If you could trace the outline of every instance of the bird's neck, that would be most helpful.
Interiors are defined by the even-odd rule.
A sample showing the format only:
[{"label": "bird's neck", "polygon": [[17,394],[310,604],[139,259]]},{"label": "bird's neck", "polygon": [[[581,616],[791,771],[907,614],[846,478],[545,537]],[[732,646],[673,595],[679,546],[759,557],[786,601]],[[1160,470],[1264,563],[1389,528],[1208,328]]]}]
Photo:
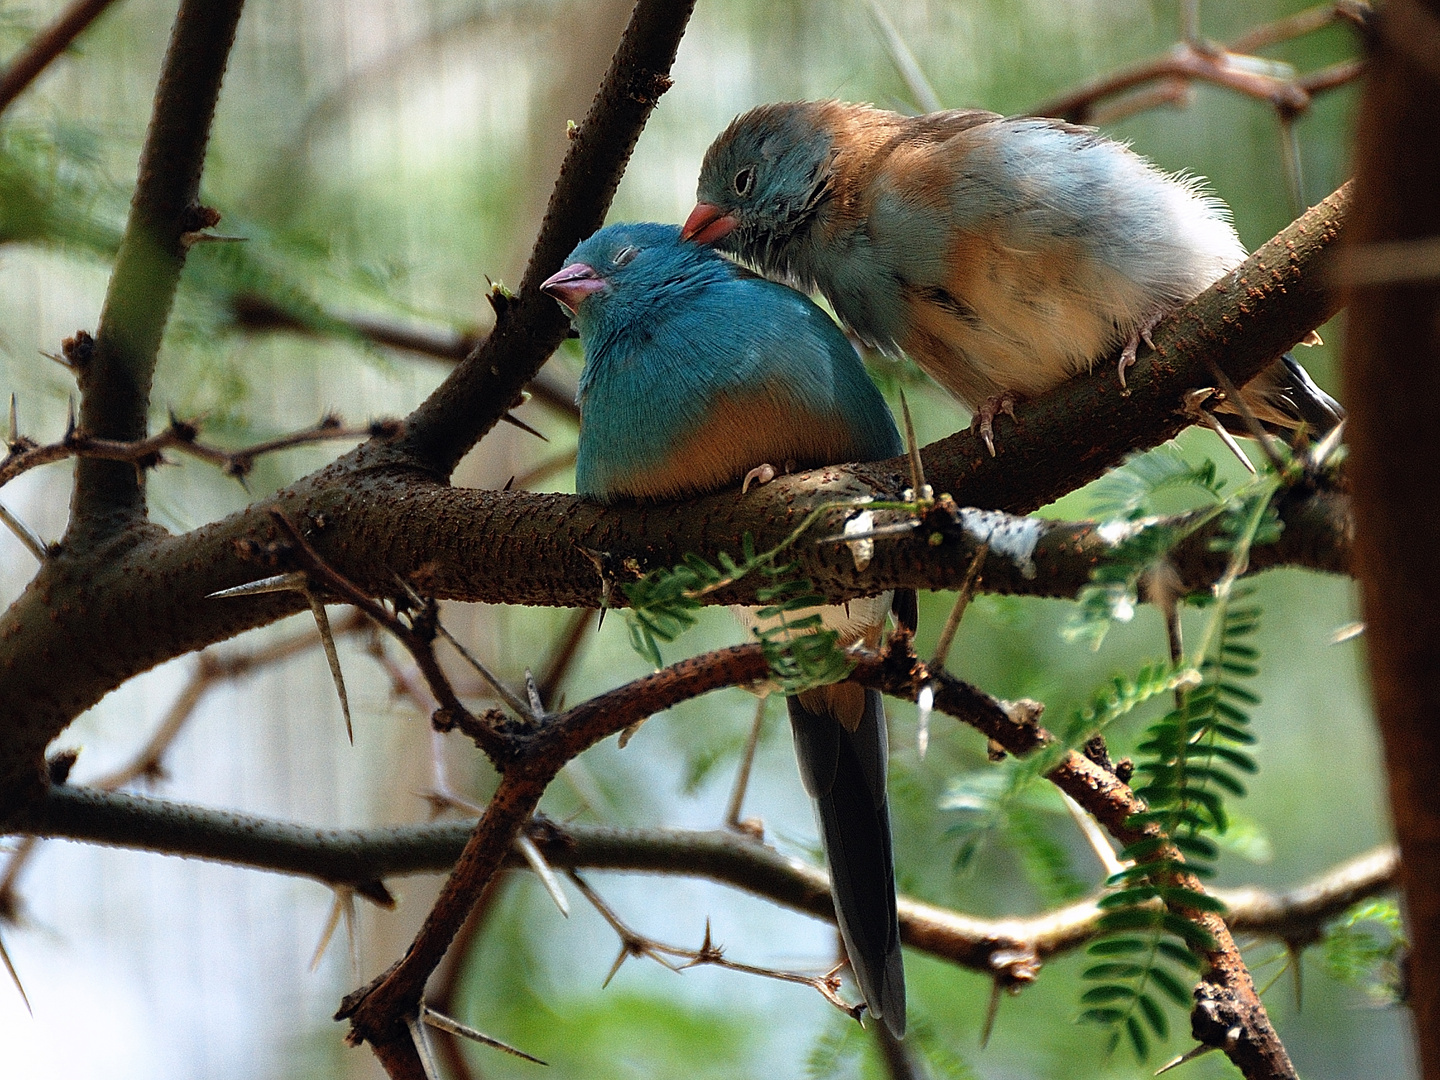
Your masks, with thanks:
[{"label": "bird's neck", "polygon": [[786,240],[771,246],[757,262],[770,272],[782,275],[803,289],[830,293],[829,275],[833,271],[837,252],[844,252],[863,240],[864,226],[870,214],[874,193],[870,180],[903,135],[904,116],[863,105],[819,102],[816,123],[834,132],[825,172],[823,197],[795,223]]}]

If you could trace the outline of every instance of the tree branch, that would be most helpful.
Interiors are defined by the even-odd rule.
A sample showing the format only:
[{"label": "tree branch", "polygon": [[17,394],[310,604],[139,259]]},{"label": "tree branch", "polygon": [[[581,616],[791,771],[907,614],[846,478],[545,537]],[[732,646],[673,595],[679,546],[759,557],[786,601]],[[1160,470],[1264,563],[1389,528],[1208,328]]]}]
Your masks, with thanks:
[{"label": "tree branch", "polygon": [[[186,236],[218,222],[218,215],[199,206],[198,193],[207,142],[226,62],[241,12],[242,0],[182,0],[161,72],[151,122],[139,163],[138,181],[97,330],[93,355],[77,372],[81,394],[80,428],[93,437],[129,441],[145,438],[151,383],[159,347],[186,255]],[[95,544],[144,518],[144,488],[134,469],[122,463],[83,459],[77,466],[67,543],[76,548]]]},{"label": "tree branch", "polygon": [[[22,825],[25,835],[92,843],[213,861],[312,878],[327,885],[359,886],[397,876],[445,871],[453,867],[475,826],[472,820],[363,829],[322,829],[137,795],[109,793],[77,786],[56,786]],[[636,829],[536,822],[528,831],[556,869],[590,869],[699,877],[738,888],[803,913],[834,921],[828,878],[823,868],[786,855],[735,830]],[[1074,950],[1092,939],[1098,910],[1091,899],[1029,917],[983,919],[902,896],[898,902],[903,940],[909,947],[992,976],[1007,953],[1027,953],[1044,960]],[[1226,921],[1232,931],[1309,945],[1326,923],[1360,901],[1395,887],[1399,859],[1393,846],[1385,845],[1321,872],[1307,882],[1278,893],[1253,887],[1212,890],[1227,906]],[[512,851],[503,865],[523,869],[524,860]]]},{"label": "tree branch", "polygon": [[[1415,266],[1395,280],[1354,276],[1349,283],[1353,306],[1344,355],[1344,384],[1351,411],[1352,464],[1359,515],[1356,544],[1376,715],[1384,745],[1391,809],[1401,856],[1400,879],[1411,949],[1407,985],[1422,1077],[1440,1078],[1440,807],[1435,796],[1440,779],[1435,722],[1440,703],[1440,565],[1433,556],[1440,536],[1440,429],[1434,421],[1440,404],[1440,284],[1433,274],[1414,274]],[[1380,11],[1371,71],[1357,120],[1356,234],[1346,268],[1357,268],[1366,251],[1428,241],[1440,234],[1440,130],[1435,103],[1440,84],[1440,3],[1394,0]]]},{"label": "tree branch", "polygon": [[1341,21],[1363,28],[1371,17],[1370,5],[1355,0],[1324,4],[1273,23],[1256,26],[1227,46],[1183,40],[1163,54],[1107,74],[1033,107],[1031,115],[1060,117],[1073,123],[1094,123],[1101,100],[1126,94],[1152,83],[1188,85],[1192,80],[1213,84],[1268,104],[1283,117],[1295,117],[1309,108],[1314,95],[1358,78],[1362,65],[1351,62],[1341,71],[1327,69],[1325,76],[1318,79],[1308,77],[1282,78],[1256,70],[1249,52],[1311,33]]},{"label": "tree branch", "polygon": [[55,59],[70,46],[81,33],[110,6],[113,0],[76,0],[23,48],[0,74],[0,114],[42,73],[42,71]]}]

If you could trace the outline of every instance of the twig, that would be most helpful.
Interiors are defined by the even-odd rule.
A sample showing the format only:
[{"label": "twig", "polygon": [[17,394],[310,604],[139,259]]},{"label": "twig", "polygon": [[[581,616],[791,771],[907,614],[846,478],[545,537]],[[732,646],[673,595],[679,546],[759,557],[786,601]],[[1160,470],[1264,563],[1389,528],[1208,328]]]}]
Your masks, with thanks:
[{"label": "twig", "polygon": [[[1316,78],[1282,78],[1259,71],[1246,55],[1266,46],[1308,34],[1343,20],[1363,27],[1369,17],[1369,4],[1354,2],[1324,4],[1301,14],[1253,28],[1226,46],[1211,46],[1199,37],[1197,11],[1188,7],[1180,41],[1164,54],[1097,78],[1061,96],[1039,104],[1031,110],[1032,115],[1053,116],[1079,123],[1099,123],[1098,106],[1103,99],[1122,95],[1156,81],[1164,88],[1148,101],[1132,96],[1124,116],[1158,104],[1173,104],[1179,96],[1175,86],[1197,81],[1212,83],[1271,105],[1282,118],[1297,116],[1308,109],[1313,96],[1356,79],[1362,65],[1356,60]],[[1111,123],[1120,116],[1112,113],[1103,118]]]},{"label": "twig", "polygon": [[313,427],[265,441],[237,450],[223,450],[198,441],[199,427],[194,423],[173,418],[165,430],[146,438],[129,441],[95,438],[79,430],[69,432],[58,442],[41,445],[22,438],[0,463],[0,486],[32,468],[73,457],[130,463],[139,468],[152,468],[164,463],[163,450],[172,449],[220,467],[228,475],[241,479],[250,473],[257,457],[280,450],[324,441],[395,437],[401,428],[398,422],[385,420],[376,421],[364,427],[347,427],[333,414],[324,417]]},{"label": "twig", "polygon": [[[713,943],[708,919],[702,944],[695,949],[665,944],[635,931],[627,925],[578,873],[572,870],[567,875],[616,933],[621,942],[621,949],[603,984],[607,986],[625,960],[631,957],[647,957],[675,972],[698,966],[715,966],[727,970],[808,986],[820,993],[828,1001],[854,1019],[859,1019],[865,1007],[863,1003],[852,1005],[839,996],[840,981],[834,969],[818,976],[740,963],[724,958],[723,947]],[[676,965],[675,960],[685,961]]]},{"label": "twig", "polygon": [[0,114],[4,111],[40,74],[55,59],[97,18],[109,7],[113,0],[76,0],[48,26],[33,37],[0,74]]},{"label": "twig", "polygon": [[[346,316],[326,312],[322,323],[338,326],[371,343],[450,363],[461,362],[482,344],[486,336],[474,330],[458,331],[397,325],[374,316]],[[282,330],[304,334],[319,334],[316,325],[307,322],[259,294],[242,294],[232,299],[232,312],[238,327],[254,331]],[[559,414],[574,419],[578,418],[574,383],[549,370],[541,370],[525,387],[538,403]]]}]

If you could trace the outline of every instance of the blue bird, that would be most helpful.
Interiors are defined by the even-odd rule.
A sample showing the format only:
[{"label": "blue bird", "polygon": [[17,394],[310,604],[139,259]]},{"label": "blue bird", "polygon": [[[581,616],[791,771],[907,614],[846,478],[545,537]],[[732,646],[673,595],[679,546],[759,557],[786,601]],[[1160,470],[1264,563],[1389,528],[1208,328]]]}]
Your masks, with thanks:
[{"label": "blue bird", "polygon": [[[763,464],[797,468],[896,457],[903,449],[893,418],[846,337],[823,311],[798,291],[754,276],[706,247],[680,240],[679,228],[655,223],[607,226],[576,248],[560,271],[541,286],[571,311],[587,357],[577,393],[581,416],[576,477],[577,492],[602,501],[676,499],[738,486]],[[842,681],[786,698],[801,777],[817,811],[832,882],[832,896],[847,955],[868,1009],[898,1037],[905,1031],[905,1001],[886,782],[888,733],[880,693]],[[889,594],[820,609],[825,624],[839,631],[841,645],[877,644],[891,599]]]},{"label": "blue bird", "polygon": [[[869,344],[893,353],[904,352],[970,409],[993,455],[993,418],[1019,399],[1044,393],[1103,359],[1119,357],[1119,382],[1156,323],[1240,264],[1246,255],[1223,204],[1193,179],[1165,174],[1125,146],[1094,131],[1053,120],[1005,117],[972,109],[909,117],[863,105],[820,101],[766,104],[738,117],[707,150],[685,236],[736,254],[770,276],[825,295],[843,323]],[[1268,424],[1292,428],[1304,423],[1323,434],[1340,422],[1345,412],[1288,356],[1267,369],[1242,392],[1254,415]]]}]

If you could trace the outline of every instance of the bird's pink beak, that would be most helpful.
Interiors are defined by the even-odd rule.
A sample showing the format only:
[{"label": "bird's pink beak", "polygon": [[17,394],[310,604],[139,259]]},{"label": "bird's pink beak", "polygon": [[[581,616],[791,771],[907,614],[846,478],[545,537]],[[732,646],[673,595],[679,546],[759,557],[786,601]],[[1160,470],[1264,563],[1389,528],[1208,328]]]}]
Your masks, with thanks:
[{"label": "bird's pink beak", "polygon": [[606,287],[606,283],[598,276],[592,267],[583,263],[576,263],[565,267],[545,280],[540,286],[540,290],[555,298],[571,312],[576,312],[579,304],[590,294]]},{"label": "bird's pink beak", "polygon": [[681,238],[703,245],[711,245],[723,238],[735,229],[740,221],[732,214],[725,213],[718,207],[701,201],[695,206],[681,230]]}]

